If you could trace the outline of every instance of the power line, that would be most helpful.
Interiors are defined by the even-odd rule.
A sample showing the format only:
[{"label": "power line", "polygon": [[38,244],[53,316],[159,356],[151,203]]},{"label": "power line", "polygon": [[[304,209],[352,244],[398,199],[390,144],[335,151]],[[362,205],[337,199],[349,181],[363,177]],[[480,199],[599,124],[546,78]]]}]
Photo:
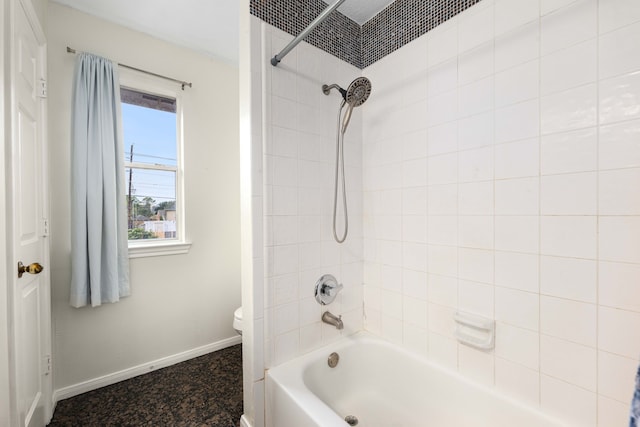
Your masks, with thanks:
[{"label": "power line", "polygon": [[[139,153],[135,153],[136,157],[143,157],[159,159],[165,160],[176,161],[176,159],[175,158],[171,158],[159,156],[148,154]],[[133,154],[132,153],[128,152],[125,152],[125,155]]]},{"label": "power line", "polygon": [[131,167],[125,166],[125,170],[134,169],[136,170],[138,174],[142,174],[154,176],[159,177],[169,177],[172,175],[166,175],[169,174],[176,174],[176,170],[159,170],[147,169],[135,167]]},{"label": "power line", "polygon": [[163,184],[151,182],[146,182],[134,181],[135,186],[147,186],[160,187],[171,188],[175,188],[175,184]]}]

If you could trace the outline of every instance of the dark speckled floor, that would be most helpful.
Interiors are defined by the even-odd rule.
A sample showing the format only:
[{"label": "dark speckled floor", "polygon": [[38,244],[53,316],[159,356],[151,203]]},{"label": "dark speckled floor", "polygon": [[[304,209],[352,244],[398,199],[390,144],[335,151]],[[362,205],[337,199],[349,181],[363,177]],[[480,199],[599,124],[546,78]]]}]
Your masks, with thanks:
[{"label": "dark speckled floor", "polygon": [[98,426],[189,426],[236,427],[243,412],[242,391],[242,370],[241,345],[237,345],[109,386],[58,402],[50,426],[71,426],[75,427]]}]

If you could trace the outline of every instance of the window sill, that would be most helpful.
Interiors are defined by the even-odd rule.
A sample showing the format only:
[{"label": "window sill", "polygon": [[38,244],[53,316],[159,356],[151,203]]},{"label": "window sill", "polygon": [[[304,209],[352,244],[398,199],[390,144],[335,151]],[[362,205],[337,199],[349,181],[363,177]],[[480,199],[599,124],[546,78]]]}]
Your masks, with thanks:
[{"label": "window sill", "polygon": [[165,243],[143,244],[130,244],[128,248],[129,258],[137,258],[161,256],[172,255],[185,254],[189,252],[191,246],[191,242],[163,242]]}]

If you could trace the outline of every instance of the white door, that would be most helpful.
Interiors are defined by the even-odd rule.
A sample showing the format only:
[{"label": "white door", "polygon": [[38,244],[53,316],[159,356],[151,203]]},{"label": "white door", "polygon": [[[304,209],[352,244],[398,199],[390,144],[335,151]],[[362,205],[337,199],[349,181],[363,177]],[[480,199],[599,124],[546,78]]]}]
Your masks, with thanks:
[{"label": "white door", "polygon": [[[30,5],[24,6],[21,1],[15,1],[13,10],[12,69],[12,165],[11,178],[13,241],[13,263],[9,265],[15,270],[11,293],[13,302],[13,328],[12,332],[15,405],[19,426],[38,427],[44,426],[49,420],[51,409],[50,336],[50,287],[48,265],[47,187],[45,178],[46,164],[45,139],[45,108],[43,82],[46,71],[45,62],[44,38]],[[27,271],[19,275],[19,263],[23,263]],[[36,263],[44,268],[40,273]]]}]

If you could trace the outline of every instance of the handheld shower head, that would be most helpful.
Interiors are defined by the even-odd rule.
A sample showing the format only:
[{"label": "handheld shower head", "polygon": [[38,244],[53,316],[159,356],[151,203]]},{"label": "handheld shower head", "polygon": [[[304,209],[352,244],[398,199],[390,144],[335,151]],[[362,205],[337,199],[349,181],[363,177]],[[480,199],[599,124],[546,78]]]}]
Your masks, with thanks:
[{"label": "handheld shower head", "polygon": [[344,118],[342,128],[342,133],[345,133],[351,117],[353,109],[363,104],[368,98],[371,93],[371,88],[372,88],[370,80],[364,77],[357,78],[351,83],[343,96],[348,105]]},{"label": "handheld shower head", "polygon": [[345,133],[351,117],[353,109],[363,104],[367,100],[371,93],[372,87],[370,80],[365,77],[359,77],[352,81],[346,90],[335,84],[322,86],[323,93],[328,96],[332,88],[338,89],[343,97],[344,101],[341,107],[342,108],[346,102],[347,108],[342,124],[342,133]]},{"label": "handheld shower head", "polygon": [[367,100],[371,93],[372,87],[371,83],[369,79],[365,77],[360,77],[352,81],[346,91],[346,96],[344,93],[343,95],[345,99],[348,103],[354,107],[357,107],[361,105]]},{"label": "handheld shower head", "polygon": [[[336,162],[333,213],[333,231],[334,239],[339,243],[343,243],[347,237],[348,229],[348,221],[346,189],[344,167],[344,136],[352,114],[353,109],[363,104],[368,98],[371,93],[371,82],[366,77],[360,77],[353,80],[346,90],[335,84],[322,86],[323,94],[330,95],[331,88],[339,90],[343,98],[338,113],[338,117],[336,133]],[[344,216],[344,233],[338,236],[337,223],[338,192],[340,171],[342,178],[342,196]],[[347,109],[341,123],[342,110],[346,104]]]}]

